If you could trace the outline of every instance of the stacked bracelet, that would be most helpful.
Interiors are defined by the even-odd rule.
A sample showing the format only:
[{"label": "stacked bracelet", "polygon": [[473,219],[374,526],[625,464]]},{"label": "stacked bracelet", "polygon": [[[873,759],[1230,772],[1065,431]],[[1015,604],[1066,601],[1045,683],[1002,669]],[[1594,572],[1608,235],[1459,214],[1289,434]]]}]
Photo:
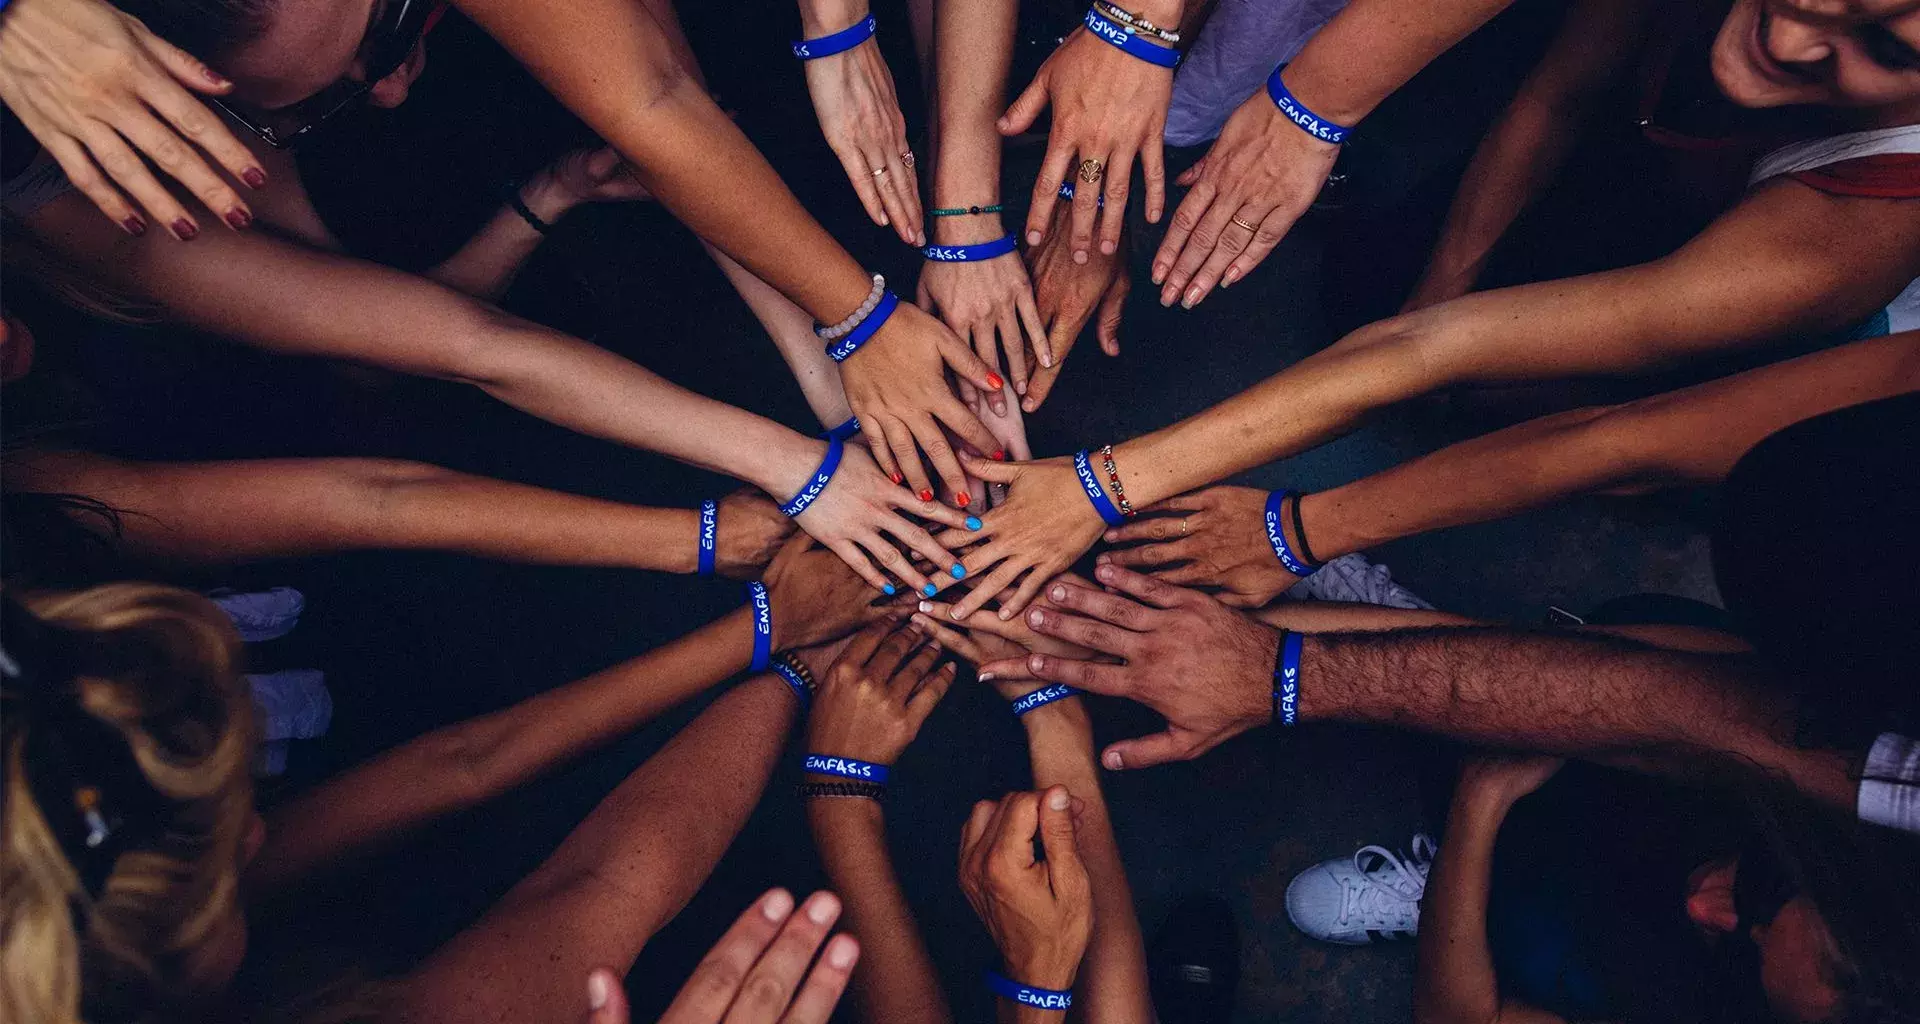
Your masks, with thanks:
[{"label": "stacked bracelet", "polygon": [[1114,458],[1112,444],[1102,446],[1101,452],[1104,470],[1112,488],[1120,513],[1126,517],[1133,517],[1135,512],[1125,494],[1123,485],[1119,476]]},{"label": "stacked bracelet", "polygon": [[994,971],[988,971],[986,977],[987,987],[997,995],[1023,1005],[1046,1011],[1064,1011],[1072,1007],[1073,1000],[1071,991],[1047,989],[1026,985],[1013,981]]},{"label": "stacked bracelet", "polygon": [[1272,707],[1272,719],[1275,724],[1291,726],[1297,722],[1301,656],[1303,647],[1303,634],[1285,631],[1277,653],[1273,676]]},{"label": "stacked bracelet", "polygon": [[888,780],[890,766],[848,758],[809,753],[804,759],[803,770],[809,774],[827,775],[884,785]]},{"label": "stacked bracelet", "polygon": [[1081,692],[1063,684],[1052,684],[1021,696],[1012,702],[1012,713],[1017,717],[1022,717],[1032,711],[1051,703],[1077,695]]},{"label": "stacked bracelet", "polygon": [[714,575],[717,544],[717,501],[707,500],[701,504],[699,524],[697,574],[704,576]]},{"label": "stacked bracelet", "polygon": [[796,41],[791,44],[793,55],[803,61],[812,60],[837,54],[856,47],[874,35],[877,27],[875,17],[870,13],[860,21],[848,28],[818,38]]},{"label": "stacked bracelet", "polygon": [[899,300],[895,294],[889,291],[883,294],[880,300],[845,336],[833,341],[827,348],[827,355],[837,363],[846,361],[882,327],[898,308]]},{"label": "stacked bracelet", "polygon": [[886,292],[886,283],[883,275],[875,274],[872,278],[872,287],[867,297],[854,312],[842,321],[830,327],[816,325],[815,334],[823,340],[835,340],[849,333],[864,320],[878,305]]},{"label": "stacked bracelet", "polygon": [[881,799],[886,792],[885,787],[869,782],[804,782],[796,785],[796,793],[801,799],[824,798],[861,798],[875,800]]},{"label": "stacked bracelet", "polygon": [[752,654],[749,671],[757,673],[767,670],[771,662],[773,626],[770,598],[766,585],[758,580],[745,584],[754,632]]},{"label": "stacked bracelet", "polygon": [[1094,0],[1093,6],[1106,17],[1123,25],[1137,33],[1152,35],[1171,45],[1180,43],[1182,37],[1179,32],[1162,28],[1150,20],[1132,13],[1107,0]]},{"label": "stacked bracelet", "polygon": [[1281,518],[1284,505],[1290,499],[1297,503],[1300,496],[1295,492],[1284,490],[1275,490],[1269,494],[1265,507],[1265,528],[1270,545],[1283,568],[1290,574],[1303,578],[1311,575],[1320,568],[1320,564],[1296,555],[1286,537]]},{"label": "stacked bracelet", "polygon": [[997,203],[987,206],[974,206],[950,208],[935,208],[927,211],[929,216],[942,217],[988,214],[996,214],[1002,212],[1004,208],[1002,204]]},{"label": "stacked bracelet", "polygon": [[1328,121],[1315,114],[1296,99],[1284,84],[1282,73],[1286,65],[1281,63],[1268,77],[1266,87],[1271,99],[1284,116],[1310,135],[1324,142],[1334,145],[1341,144],[1352,128]]},{"label": "stacked bracelet", "polygon": [[1110,526],[1120,526],[1125,524],[1127,520],[1108,498],[1102,489],[1090,466],[1088,451],[1083,449],[1074,458],[1075,471],[1084,490],[1097,513]]},{"label": "stacked bracelet", "polygon": [[1171,69],[1177,67],[1181,59],[1181,52],[1137,34],[1129,27],[1124,27],[1102,15],[1098,9],[1090,7],[1085,15],[1084,24],[1094,36],[1134,57],[1159,66]]},{"label": "stacked bracelet", "polygon": [[1303,519],[1302,506],[1305,495],[1296,495],[1291,504],[1291,516],[1294,527],[1295,537],[1299,545],[1301,558],[1316,571],[1326,563],[1314,555],[1308,541]]},{"label": "stacked bracelet", "polygon": [[827,450],[819,467],[793,498],[780,506],[780,511],[790,518],[800,515],[815,502],[831,480],[841,461],[844,450],[844,441],[829,439]]},{"label": "stacked bracelet", "polygon": [[1001,238],[984,243],[964,246],[946,246],[928,245],[921,250],[927,260],[935,262],[972,262],[988,260],[1012,253],[1017,247],[1017,240],[1011,233]]},{"label": "stacked bracelet", "polygon": [[802,661],[790,651],[781,653],[772,661],[771,668],[777,674],[789,685],[804,708],[810,705],[811,696],[816,686],[810,671]]}]

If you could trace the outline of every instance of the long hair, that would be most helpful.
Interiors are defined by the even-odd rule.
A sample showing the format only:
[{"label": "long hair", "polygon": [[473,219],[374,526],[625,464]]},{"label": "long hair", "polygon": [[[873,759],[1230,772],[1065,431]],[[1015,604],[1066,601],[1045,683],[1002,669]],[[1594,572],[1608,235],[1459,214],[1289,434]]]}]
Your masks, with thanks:
[{"label": "long hair", "polygon": [[[254,713],[238,673],[238,637],[222,613],[203,597],[155,584],[117,583],[68,594],[48,594],[23,601],[35,617],[71,651],[72,681],[62,689],[66,719],[42,711],[45,701],[8,680],[0,729],[5,804],[0,826],[0,1016],[12,1021],[72,1024],[155,1019],[186,996],[188,966],[216,940],[237,912],[239,856],[251,818],[252,789],[248,766],[255,735]],[[95,886],[88,883],[55,824],[64,808],[43,805],[45,765],[34,761],[63,721],[76,721],[123,740],[140,784],[156,795],[145,835],[115,854]],[[21,658],[16,636],[7,638],[9,658]]]}]

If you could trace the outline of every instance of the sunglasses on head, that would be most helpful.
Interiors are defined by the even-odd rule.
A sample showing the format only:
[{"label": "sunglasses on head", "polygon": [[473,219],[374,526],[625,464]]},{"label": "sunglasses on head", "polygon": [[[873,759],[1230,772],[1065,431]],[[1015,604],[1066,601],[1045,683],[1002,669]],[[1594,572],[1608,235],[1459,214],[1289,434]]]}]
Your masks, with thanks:
[{"label": "sunglasses on head", "polygon": [[213,102],[252,133],[274,149],[287,149],[348,109],[362,102],[375,84],[394,73],[404,64],[443,5],[435,0],[384,0],[384,5],[369,28],[359,54],[360,78],[344,77],[304,100],[273,110],[254,109],[238,103],[217,99]]}]

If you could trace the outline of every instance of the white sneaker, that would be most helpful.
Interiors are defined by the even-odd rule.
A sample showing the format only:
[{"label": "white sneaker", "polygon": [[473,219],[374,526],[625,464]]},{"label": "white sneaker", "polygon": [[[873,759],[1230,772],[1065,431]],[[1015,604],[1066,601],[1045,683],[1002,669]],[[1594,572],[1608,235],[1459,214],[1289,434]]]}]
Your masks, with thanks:
[{"label": "white sneaker", "polygon": [[245,643],[261,642],[285,636],[296,627],[305,605],[304,595],[296,589],[282,586],[263,591],[247,592],[216,591],[208,596],[227,613]]},{"label": "white sneaker", "polygon": [[1404,859],[1384,847],[1369,844],[1349,858],[1337,858],[1320,863],[1296,875],[1286,891],[1285,904],[1291,922],[1303,933],[1318,940],[1347,945],[1364,945],[1376,940],[1411,938],[1417,934],[1419,907],[1436,847],[1429,835],[1417,834],[1411,840],[1411,855]]}]

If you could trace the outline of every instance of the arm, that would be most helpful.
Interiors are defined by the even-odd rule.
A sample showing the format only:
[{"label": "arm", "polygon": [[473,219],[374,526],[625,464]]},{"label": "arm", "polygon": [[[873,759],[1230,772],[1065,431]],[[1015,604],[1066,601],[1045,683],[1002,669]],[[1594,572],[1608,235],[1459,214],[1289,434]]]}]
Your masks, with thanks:
[{"label": "arm", "polygon": [[794,375],[806,400],[823,427],[832,428],[846,421],[852,413],[837,367],[827,355],[819,339],[814,333],[814,321],[806,312],[712,245],[705,245],[708,253],[766,331]]},{"label": "arm", "polygon": [[1495,244],[1519,215],[1553,179],[1606,91],[1632,66],[1630,58],[1649,11],[1645,1],[1587,0],[1573,5],[1551,47],[1477,149],[1461,181],[1428,266],[1406,303],[1411,310],[1453,299],[1471,290]]},{"label": "arm", "polygon": [[[1451,804],[1444,841],[1422,900],[1415,976],[1414,1017],[1415,1024],[1561,1024],[1558,1016],[1501,996],[1487,936],[1487,915],[1495,841],[1500,827],[1518,795],[1492,781],[1481,762],[1471,762],[1464,771]],[[1547,761],[1542,766],[1549,775],[1559,762]],[[1518,766],[1538,774],[1540,767]]]},{"label": "arm", "polygon": [[[121,537],[137,554],[161,560],[205,564],[225,564],[362,549],[439,550],[534,564],[605,566],[690,573],[698,566],[698,514],[696,510],[651,508],[571,495],[405,461],[376,459],[278,459],[182,464],[131,462],[83,452],[14,453],[5,467],[11,490],[86,495],[120,512]],[[765,499],[744,491],[722,502],[717,527],[716,568],[741,578],[759,571],[791,532],[791,524]]]}]

